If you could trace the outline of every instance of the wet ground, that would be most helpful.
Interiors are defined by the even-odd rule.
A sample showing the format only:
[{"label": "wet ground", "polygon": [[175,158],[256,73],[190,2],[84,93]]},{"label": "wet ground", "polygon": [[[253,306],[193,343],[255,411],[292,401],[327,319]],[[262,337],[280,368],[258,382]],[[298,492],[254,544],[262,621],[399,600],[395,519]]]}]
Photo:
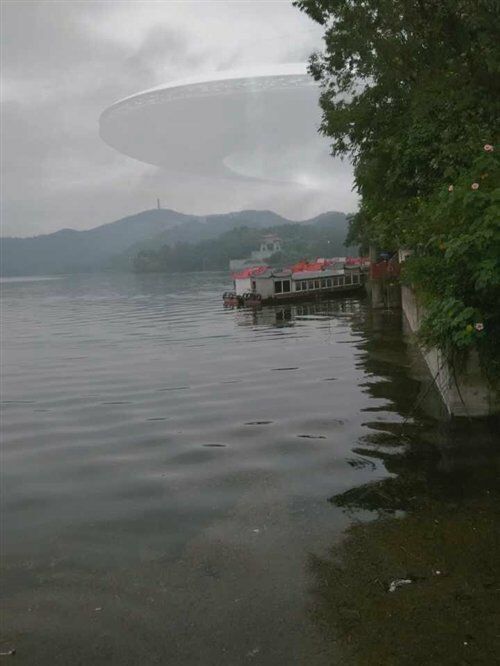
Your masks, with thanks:
[{"label": "wet ground", "polygon": [[2,395],[3,588],[1,653],[20,664],[170,664],[174,665],[297,664],[490,664],[499,662],[499,422],[447,421],[421,360],[402,329],[399,312],[373,313],[359,298],[250,311],[223,309],[219,295],[228,287],[224,274],[179,276],[80,276],[54,280],[10,281],[2,285],[4,377]]},{"label": "wet ground", "polygon": [[[408,435],[405,451],[390,451],[395,442],[379,440],[364,453],[381,456],[395,477],[356,488],[332,497],[329,501],[355,514],[360,508],[377,512],[377,519],[372,522],[355,524],[349,528],[343,541],[331,548],[327,555],[312,555],[309,568],[315,581],[312,611],[315,619],[329,637],[335,636],[337,643],[342,646],[343,664],[371,664],[500,664],[500,506],[498,448],[498,423],[486,421],[482,423],[461,422]],[[471,445],[476,459],[471,461]]]}]

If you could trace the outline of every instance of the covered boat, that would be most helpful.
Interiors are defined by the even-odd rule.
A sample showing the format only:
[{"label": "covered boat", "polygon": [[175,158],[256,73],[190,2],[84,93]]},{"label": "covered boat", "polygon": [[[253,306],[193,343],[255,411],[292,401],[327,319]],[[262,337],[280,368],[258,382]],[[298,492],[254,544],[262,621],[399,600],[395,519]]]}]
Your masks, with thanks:
[{"label": "covered boat", "polygon": [[238,273],[233,274],[234,292],[237,298],[241,298],[241,304],[256,305],[267,303],[325,297],[335,294],[362,290],[368,273],[369,261],[364,258],[341,257],[329,259],[319,258],[312,262],[302,261],[290,267],[279,269],[267,266],[259,266],[246,269]]}]

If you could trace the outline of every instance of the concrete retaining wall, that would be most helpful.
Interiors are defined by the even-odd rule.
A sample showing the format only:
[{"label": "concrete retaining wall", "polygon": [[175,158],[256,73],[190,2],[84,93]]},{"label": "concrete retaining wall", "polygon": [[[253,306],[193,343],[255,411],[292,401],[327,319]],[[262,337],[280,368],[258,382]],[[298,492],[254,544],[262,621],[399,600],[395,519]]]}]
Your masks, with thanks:
[{"label": "concrete retaining wall", "polygon": [[[459,372],[454,373],[439,351],[434,349],[422,354],[436,383],[448,412],[455,416],[486,416],[500,412],[500,395],[490,387],[481,370],[477,353],[476,351],[470,353],[464,368]],[[403,312],[410,330],[416,334],[420,325],[424,311],[412,289],[406,286],[401,286],[401,301]]]}]

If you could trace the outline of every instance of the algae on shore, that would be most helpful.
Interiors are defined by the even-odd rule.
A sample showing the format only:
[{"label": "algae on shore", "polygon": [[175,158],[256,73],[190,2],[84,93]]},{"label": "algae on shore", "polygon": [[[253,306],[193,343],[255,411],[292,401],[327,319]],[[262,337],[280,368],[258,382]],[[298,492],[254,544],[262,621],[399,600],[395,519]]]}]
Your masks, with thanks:
[{"label": "algae on shore", "polygon": [[[343,651],[345,665],[365,666],[448,665],[469,664],[490,666],[500,662],[500,491],[498,480],[500,449],[495,442],[496,428],[467,423],[447,430],[452,437],[442,439],[441,454],[427,455],[429,442],[408,442],[403,452],[381,454],[380,450],[371,452],[383,456],[388,470],[397,471],[397,476],[356,488],[330,499],[332,503],[352,512],[357,509],[377,511],[377,518],[370,522],[359,522],[350,527],[344,540],[324,555],[311,555],[309,565],[313,581],[311,614],[321,628]],[[390,592],[390,582],[402,579],[412,581]],[[473,433],[481,437],[467,441]]]}]

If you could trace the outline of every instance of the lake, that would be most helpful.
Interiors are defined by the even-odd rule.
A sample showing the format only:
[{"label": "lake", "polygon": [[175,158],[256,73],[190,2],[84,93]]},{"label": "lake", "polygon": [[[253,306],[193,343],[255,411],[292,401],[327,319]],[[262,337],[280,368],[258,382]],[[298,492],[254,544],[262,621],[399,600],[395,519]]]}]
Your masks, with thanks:
[{"label": "lake", "polygon": [[[2,342],[3,651],[16,650],[16,664],[170,664],[174,665],[301,664],[312,666],[349,663],[404,664],[407,646],[392,627],[393,658],[363,656],[363,635],[374,641],[387,629],[387,619],[368,628],[360,598],[376,578],[381,603],[400,603],[405,595],[436,595],[440,585],[461,585],[474,568],[472,595],[486,614],[497,580],[492,561],[464,563],[475,541],[465,541],[439,564],[423,545],[431,531],[460,518],[447,537],[437,533],[431,541],[447,544],[476,527],[479,538],[489,539],[498,500],[498,421],[448,421],[420,358],[403,328],[399,311],[372,312],[363,298],[341,298],[317,303],[235,310],[223,308],[221,295],[229,286],[227,274],[91,275],[4,280],[2,284]],[[486,646],[477,628],[461,629],[469,619],[454,613],[441,629],[442,648],[423,627],[417,631],[426,650],[442,650],[426,663],[450,663],[466,650],[464,663],[491,663],[496,633]],[[420,534],[404,562],[388,558],[401,547],[380,528],[402,536],[408,524],[411,535]],[[387,589],[392,579],[409,576],[412,584],[391,594]],[[381,570],[356,588],[378,556]],[[339,579],[334,561],[348,557]],[[347,552],[341,549],[358,541],[364,545]],[[499,556],[487,545],[487,558]]]}]

